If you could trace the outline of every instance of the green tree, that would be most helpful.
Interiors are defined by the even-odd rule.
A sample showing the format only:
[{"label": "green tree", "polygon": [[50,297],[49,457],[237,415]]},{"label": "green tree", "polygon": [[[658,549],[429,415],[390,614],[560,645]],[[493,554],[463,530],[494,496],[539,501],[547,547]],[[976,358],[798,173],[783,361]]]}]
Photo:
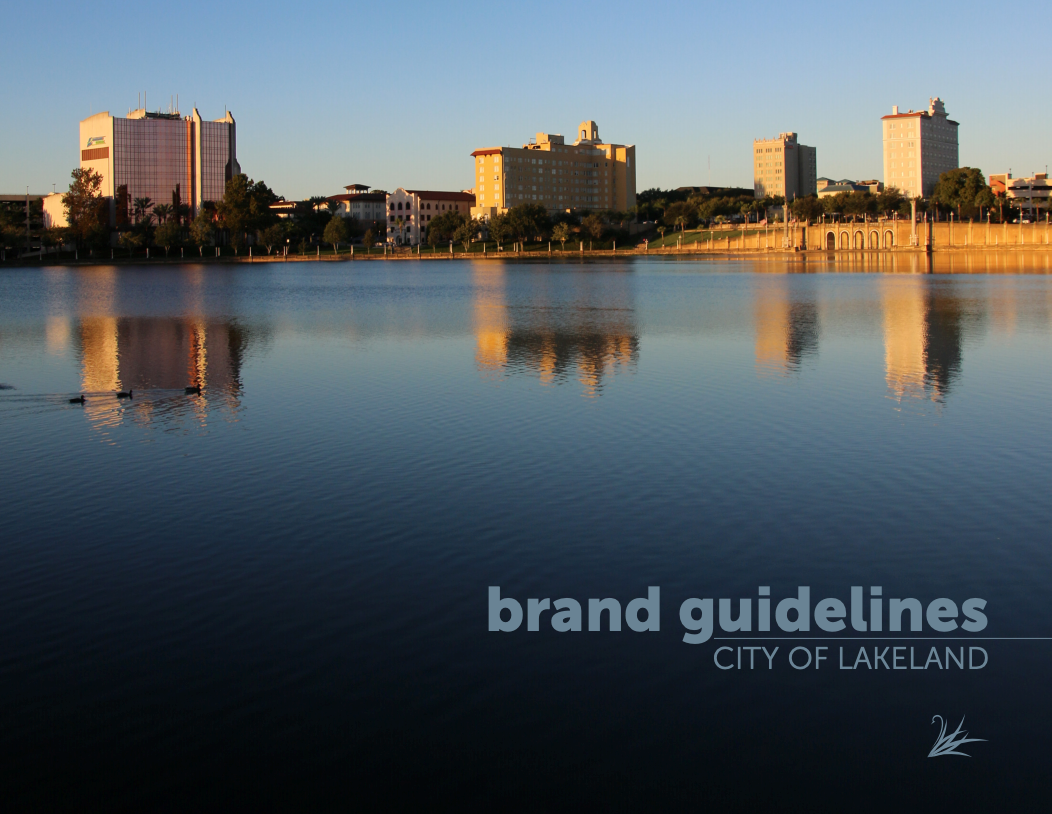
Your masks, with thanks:
[{"label": "green tree", "polygon": [[159,225],[167,222],[168,217],[172,214],[172,205],[160,203],[162,204],[156,204],[153,208],[153,214],[157,217]]},{"label": "green tree", "polygon": [[455,235],[467,219],[464,215],[456,211],[446,211],[432,220],[427,226],[427,236],[429,244],[433,246],[441,242],[447,242],[455,239]]},{"label": "green tree", "polygon": [[243,173],[235,176],[227,181],[223,199],[217,205],[217,211],[224,226],[228,231],[231,243],[237,249],[244,245],[248,234],[264,229],[279,219],[268,207],[279,199],[262,181],[254,182]]},{"label": "green tree", "polygon": [[71,172],[72,181],[68,192],[63,195],[62,200],[70,235],[78,245],[102,245],[107,241],[109,232],[109,218],[108,205],[101,195],[102,176],[96,171],[86,168],[78,168]]},{"label": "green tree", "polygon": [[549,225],[549,220],[547,211],[543,205],[530,203],[524,203],[509,209],[507,215],[511,233],[522,241],[525,241],[532,237],[539,238],[545,234]]},{"label": "green tree", "polygon": [[192,242],[199,247],[199,254],[203,256],[203,247],[207,245],[211,245],[215,237],[215,229],[212,222],[212,213],[202,206],[199,210],[190,227],[190,234]]},{"label": "green tree", "polygon": [[334,253],[338,253],[338,247],[340,243],[346,241],[348,236],[348,230],[343,218],[338,215],[333,215],[330,219],[324,230],[323,239],[326,243],[332,244],[334,248]]},{"label": "green tree", "polygon": [[129,216],[129,196],[127,184],[121,184],[117,186],[115,198],[115,224],[118,230],[128,225],[130,221]]},{"label": "green tree", "polygon": [[673,227],[679,227],[680,231],[684,231],[687,226],[693,225],[698,215],[698,208],[686,201],[681,201],[669,205],[665,210],[663,220],[666,225]]},{"label": "green tree", "polygon": [[900,190],[895,187],[887,187],[876,195],[876,210],[888,217],[895,212],[900,211],[905,200]]},{"label": "green tree", "polygon": [[152,199],[148,197],[140,197],[134,199],[133,206],[135,217],[135,222],[138,223],[142,220],[149,217],[148,213],[153,205]]},{"label": "green tree", "polygon": [[807,222],[816,221],[820,219],[825,211],[821,202],[816,195],[809,195],[809,196],[795,199],[790,206],[791,213],[799,220]]},{"label": "green tree", "polygon": [[845,194],[842,211],[846,214],[857,217],[866,215],[875,212],[876,198],[867,191],[853,191]]},{"label": "green tree", "polygon": [[475,219],[467,218],[456,231],[454,235],[454,239],[463,244],[465,253],[470,252],[470,246],[480,232],[481,224]]},{"label": "green tree", "polygon": [[512,236],[510,225],[506,214],[496,214],[489,219],[488,230],[489,236],[497,242],[498,247],[507,239]]},{"label": "green tree", "polygon": [[977,208],[980,219],[982,218],[982,209],[990,210],[997,202],[997,198],[989,186],[986,186],[977,193],[974,204]]},{"label": "green tree", "polygon": [[167,257],[170,248],[179,244],[181,240],[182,229],[179,225],[173,222],[164,222],[156,230],[154,236],[154,240],[156,244],[164,248]]},{"label": "green tree", "polygon": [[961,167],[941,174],[931,196],[933,201],[944,206],[957,209],[959,219],[967,208],[969,214],[975,210],[977,196],[987,186],[983,173],[977,168]]},{"label": "green tree", "polygon": [[589,235],[596,240],[601,239],[606,228],[606,224],[598,213],[592,213],[582,218],[582,229]]},{"label": "green tree", "polygon": [[119,243],[130,255],[144,247],[146,242],[144,234],[140,231],[126,231],[119,234]]},{"label": "green tree", "polygon": [[275,223],[258,232],[258,242],[265,246],[269,256],[272,252],[274,247],[283,243],[287,233],[281,224]]},{"label": "green tree", "polygon": [[370,228],[365,231],[362,240],[363,245],[366,247],[367,251],[375,244],[376,238],[373,230]]},{"label": "green tree", "polygon": [[565,242],[570,238],[571,234],[570,228],[568,224],[564,222],[556,224],[552,232],[552,238],[558,241],[562,244],[562,248],[565,252]]}]

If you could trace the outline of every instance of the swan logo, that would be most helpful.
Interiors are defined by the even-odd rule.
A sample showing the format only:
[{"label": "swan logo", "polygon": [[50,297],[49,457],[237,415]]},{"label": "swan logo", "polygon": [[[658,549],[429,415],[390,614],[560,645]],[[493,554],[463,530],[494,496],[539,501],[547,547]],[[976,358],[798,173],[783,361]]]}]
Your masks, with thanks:
[{"label": "swan logo", "polygon": [[968,738],[968,730],[962,731],[964,716],[956,730],[950,735],[946,735],[947,724],[941,715],[934,715],[931,724],[938,718],[941,723],[940,733],[928,756],[929,758],[950,755],[966,756],[971,757],[967,753],[956,751],[958,747],[966,743],[975,742],[986,742],[985,739],[976,739]]}]

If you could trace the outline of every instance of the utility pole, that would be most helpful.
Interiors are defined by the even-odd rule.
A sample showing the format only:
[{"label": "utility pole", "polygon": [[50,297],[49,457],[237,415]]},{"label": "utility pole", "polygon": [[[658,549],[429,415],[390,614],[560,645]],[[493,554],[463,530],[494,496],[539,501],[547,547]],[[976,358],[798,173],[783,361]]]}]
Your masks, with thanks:
[{"label": "utility pole", "polygon": [[27,185],[26,192],[26,252],[30,252],[30,208],[28,188]]}]

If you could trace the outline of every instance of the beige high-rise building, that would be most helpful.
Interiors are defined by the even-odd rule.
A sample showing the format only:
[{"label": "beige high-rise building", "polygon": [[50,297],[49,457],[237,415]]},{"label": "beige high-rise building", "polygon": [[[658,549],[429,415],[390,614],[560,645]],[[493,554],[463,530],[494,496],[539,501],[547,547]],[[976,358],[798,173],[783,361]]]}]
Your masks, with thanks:
[{"label": "beige high-rise building", "polygon": [[626,211],[636,206],[635,146],[601,142],[595,121],[584,121],[578,128],[576,142],[568,145],[562,135],[537,133],[534,141],[519,148],[501,147],[473,151],[476,204],[471,213],[475,216],[490,216],[522,203],[538,203],[553,211],[580,209]]},{"label": "beige high-rise building", "polygon": [[817,193],[817,177],[816,148],[798,144],[796,132],[779,133],[776,139],[754,140],[754,194],[757,199],[770,195],[777,195],[789,200]]},{"label": "beige high-rise building", "polygon": [[882,117],[883,140],[884,180],[886,188],[896,187],[907,197],[929,197],[943,172],[959,168],[958,122],[948,119],[943,102],[939,97],[929,99],[929,110],[900,113],[898,106],[893,106],[891,114]]}]

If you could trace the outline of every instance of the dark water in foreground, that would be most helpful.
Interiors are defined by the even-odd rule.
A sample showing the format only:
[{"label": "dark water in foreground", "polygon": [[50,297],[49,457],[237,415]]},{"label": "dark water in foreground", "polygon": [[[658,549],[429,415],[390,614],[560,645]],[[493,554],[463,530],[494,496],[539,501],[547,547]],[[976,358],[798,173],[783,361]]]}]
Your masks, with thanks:
[{"label": "dark water in foreground", "polygon": [[[790,265],[696,262],[574,266],[484,265],[452,262],[235,268],[26,270],[0,274],[0,383],[4,486],[0,491],[0,732],[4,809],[185,810],[196,801],[267,810],[430,808],[446,802],[498,810],[1010,810],[1047,805],[1052,641],[1005,641],[1006,637],[1052,637],[1052,445],[1052,280],[1045,275],[781,274]],[[755,598],[768,585],[775,603],[810,585],[812,603],[881,585],[884,598],[985,598],[986,630],[902,633],[842,632],[764,633],[740,633],[763,641],[684,643],[679,604],[699,597]],[[557,633],[544,613],[538,632],[487,632],[487,586],[518,599],[575,597],[585,608],[584,632]],[[660,632],[588,632],[587,599],[646,597],[648,586],[661,586]],[[876,645],[914,647],[918,665],[935,645],[942,669],[839,669]],[[970,730],[969,757],[927,757],[939,730],[934,714]],[[717,669],[717,646],[780,646],[770,670],[761,651],[753,669]],[[984,647],[986,668],[962,671],[946,657],[945,647]],[[794,670],[785,658],[792,646],[829,647],[817,669]],[[788,635],[860,641],[772,641]],[[182,394],[194,380],[205,384],[202,397]]]}]

